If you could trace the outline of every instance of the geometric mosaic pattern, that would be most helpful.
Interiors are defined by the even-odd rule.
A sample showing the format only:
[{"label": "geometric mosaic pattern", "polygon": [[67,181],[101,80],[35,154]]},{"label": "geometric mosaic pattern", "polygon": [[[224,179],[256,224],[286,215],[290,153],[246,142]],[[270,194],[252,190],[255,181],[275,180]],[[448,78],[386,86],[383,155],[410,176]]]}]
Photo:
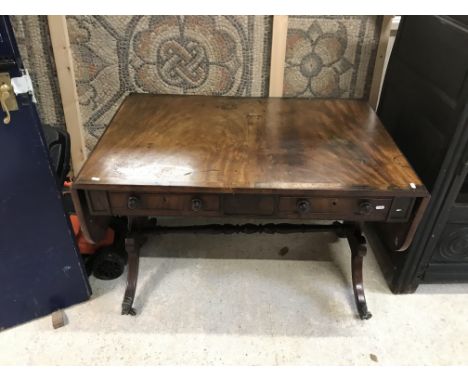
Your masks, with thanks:
[{"label": "geometric mosaic pattern", "polygon": [[289,16],[288,28],[284,85],[284,96],[326,98],[330,97],[360,99],[368,99],[380,31],[382,18],[378,16]]},{"label": "geometric mosaic pattern", "polygon": [[193,94],[247,96],[266,96],[268,92],[268,81],[270,57],[272,17],[266,16],[68,16],[67,21],[75,68],[75,73],[84,126],[87,134],[86,143],[88,150],[92,148],[126,95],[131,92],[169,94]]},{"label": "geometric mosaic pattern", "polygon": [[28,71],[31,77],[35,96],[37,101],[36,105],[40,119],[42,124],[65,129],[65,124],[56,70],[47,21],[47,16],[10,16],[15,35],[24,66]]}]

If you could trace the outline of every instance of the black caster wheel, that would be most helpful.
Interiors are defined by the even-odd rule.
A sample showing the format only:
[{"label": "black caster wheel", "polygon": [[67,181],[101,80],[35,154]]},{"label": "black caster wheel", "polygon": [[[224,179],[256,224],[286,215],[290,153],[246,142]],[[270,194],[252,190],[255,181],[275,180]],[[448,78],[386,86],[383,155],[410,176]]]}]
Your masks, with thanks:
[{"label": "black caster wheel", "polygon": [[110,280],[115,279],[121,276],[124,271],[126,260],[122,253],[117,251],[114,247],[106,247],[101,249],[94,255],[93,268],[93,274],[97,279],[106,280]]}]

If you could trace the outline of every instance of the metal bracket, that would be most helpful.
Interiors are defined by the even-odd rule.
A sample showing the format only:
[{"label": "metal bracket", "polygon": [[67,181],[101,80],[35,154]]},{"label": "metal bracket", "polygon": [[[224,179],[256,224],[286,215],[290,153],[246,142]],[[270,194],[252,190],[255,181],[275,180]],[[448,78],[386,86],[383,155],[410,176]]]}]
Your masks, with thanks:
[{"label": "metal bracket", "polygon": [[33,86],[31,78],[27,69],[23,69],[25,70],[22,70],[22,76],[20,77],[15,77],[11,78],[11,83],[13,88],[16,95],[21,94],[27,93],[31,94],[33,103],[36,103]]}]

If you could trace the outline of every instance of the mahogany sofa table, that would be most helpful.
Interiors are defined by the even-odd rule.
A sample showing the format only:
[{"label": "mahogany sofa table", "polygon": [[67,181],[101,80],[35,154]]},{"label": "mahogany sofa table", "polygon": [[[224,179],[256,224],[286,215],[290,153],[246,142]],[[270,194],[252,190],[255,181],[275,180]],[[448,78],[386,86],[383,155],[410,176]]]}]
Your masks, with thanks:
[{"label": "mahogany sofa table", "polygon": [[[128,217],[126,248],[129,257],[127,287],[122,307],[122,314],[136,314],[132,306],[136,288],[142,234],[148,230],[142,222],[151,217],[165,216],[186,217],[234,217],[284,219],[294,219],[301,224],[231,225],[211,225],[184,227],[152,227],[153,232],[240,233],[283,233],[333,230],[348,240],[351,250],[352,282],[358,312],[361,319],[370,319],[364,294],[362,268],[367,245],[360,228],[364,222],[382,222],[400,251],[408,247],[429,198],[427,191],[372,110],[365,102],[349,100],[325,100],[265,98],[246,98],[131,94],[126,98],[74,181],[72,190],[75,206],[85,233],[93,243],[100,240],[112,216]],[[308,220],[336,220],[334,224],[302,224]]]}]

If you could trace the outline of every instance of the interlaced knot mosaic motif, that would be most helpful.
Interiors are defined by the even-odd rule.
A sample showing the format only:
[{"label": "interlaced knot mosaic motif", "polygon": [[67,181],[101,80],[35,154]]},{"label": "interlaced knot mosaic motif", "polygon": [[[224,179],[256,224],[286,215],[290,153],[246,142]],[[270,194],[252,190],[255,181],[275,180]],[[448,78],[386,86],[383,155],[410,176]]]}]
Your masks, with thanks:
[{"label": "interlaced knot mosaic motif", "polygon": [[162,80],[168,84],[174,86],[179,86],[183,88],[195,88],[203,84],[208,77],[209,68],[207,55],[203,47],[199,42],[191,40],[171,40],[162,43],[158,51],[158,59],[161,63],[161,67],[159,71]]},{"label": "interlaced knot mosaic motif", "polygon": [[87,147],[91,149],[124,98],[130,92],[138,92],[162,94],[196,94],[242,96],[267,96],[270,54],[272,17],[268,16],[69,16],[67,20],[75,65],[78,93],[87,135]]}]

